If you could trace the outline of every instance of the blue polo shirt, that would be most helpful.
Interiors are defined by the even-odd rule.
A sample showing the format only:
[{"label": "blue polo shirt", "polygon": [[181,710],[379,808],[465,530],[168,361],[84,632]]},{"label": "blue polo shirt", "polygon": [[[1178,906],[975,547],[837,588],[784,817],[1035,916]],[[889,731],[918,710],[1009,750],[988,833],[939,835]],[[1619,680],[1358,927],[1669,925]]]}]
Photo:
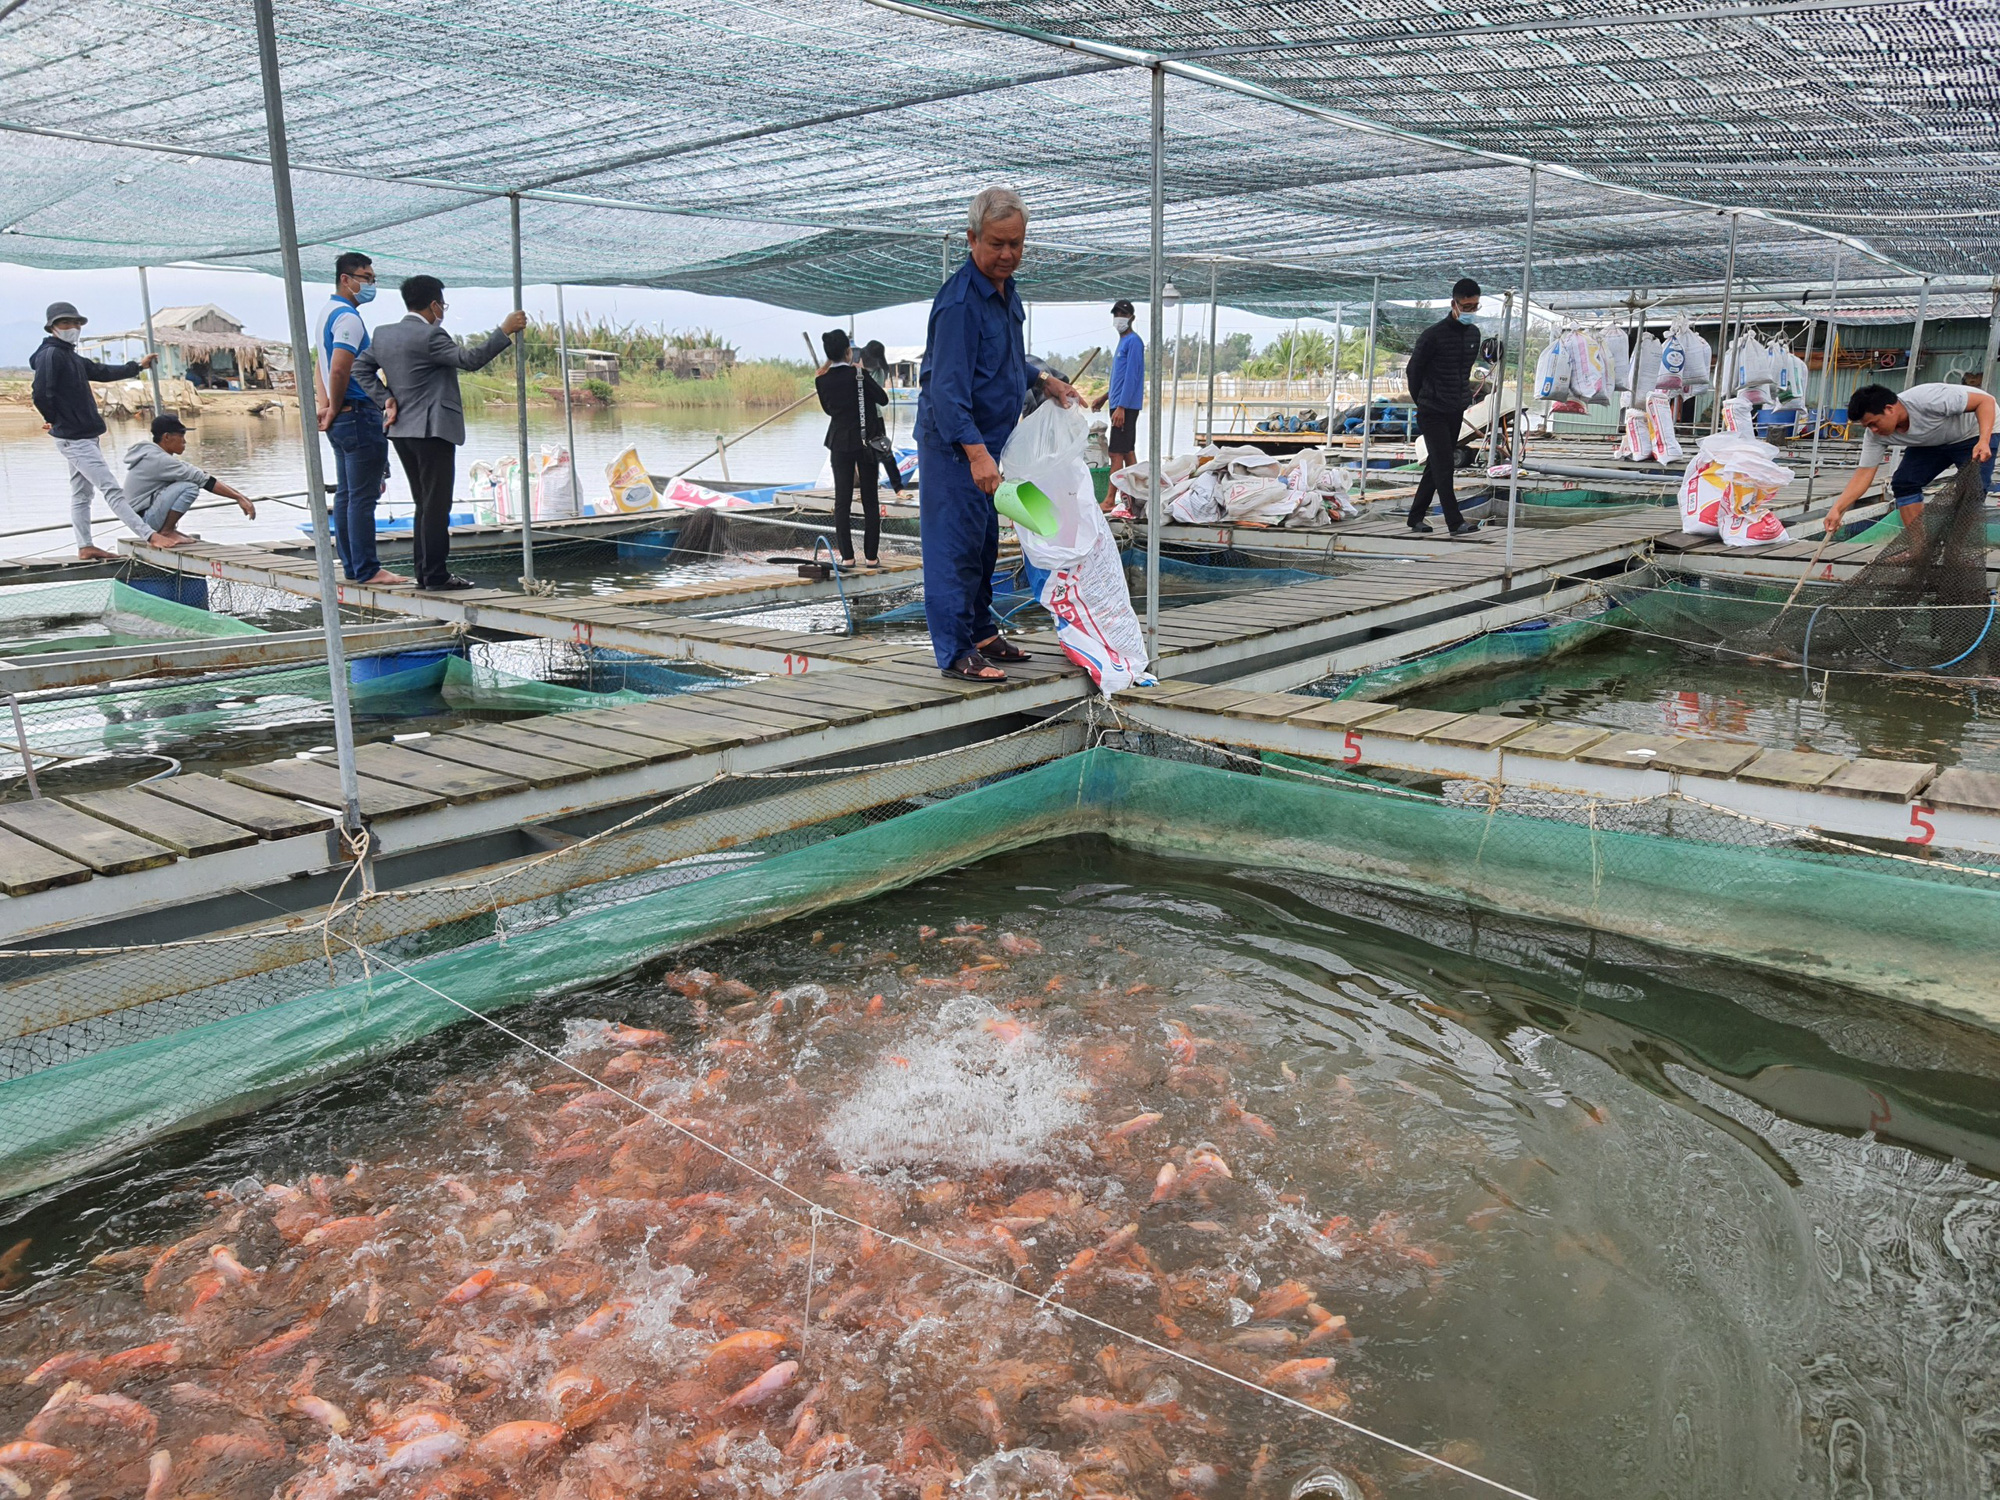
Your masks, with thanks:
[{"label": "blue polo shirt", "polygon": [[1137,332],[1128,331],[1120,337],[1114,352],[1109,379],[1108,406],[1135,411],[1142,409],[1145,383],[1144,344]]},{"label": "blue polo shirt", "polygon": [[[344,297],[335,294],[319,314],[316,355],[322,384],[328,384],[330,362],[335,349],[345,349],[357,355],[369,347],[370,337],[356,305]],[[351,371],[344,397],[348,401],[371,404],[369,396]],[[329,390],[329,398],[339,403],[343,397]]]},{"label": "blue polo shirt", "polygon": [[915,434],[920,444],[984,444],[995,456],[1017,425],[1027,391],[1040,372],[1027,360],[1023,334],[1025,311],[1011,278],[1002,294],[969,258],[943,286],[933,301],[921,374]]}]

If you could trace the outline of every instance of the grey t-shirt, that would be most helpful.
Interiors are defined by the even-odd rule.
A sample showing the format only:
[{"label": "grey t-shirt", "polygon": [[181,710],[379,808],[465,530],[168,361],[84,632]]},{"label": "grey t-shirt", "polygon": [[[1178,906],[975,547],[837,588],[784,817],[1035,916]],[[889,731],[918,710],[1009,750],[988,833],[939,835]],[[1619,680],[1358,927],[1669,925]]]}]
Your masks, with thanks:
[{"label": "grey t-shirt", "polygon": [[1865,431],[1857,464],[1862,470],[1877,467],[1886,459],[1888,447],[1945,446],[1977,438],[1979,421],[1968,405],[1968,386],[1926,382],[1906,389],[1897,397],[1910,413],[1908,429],[1885,438]]}]

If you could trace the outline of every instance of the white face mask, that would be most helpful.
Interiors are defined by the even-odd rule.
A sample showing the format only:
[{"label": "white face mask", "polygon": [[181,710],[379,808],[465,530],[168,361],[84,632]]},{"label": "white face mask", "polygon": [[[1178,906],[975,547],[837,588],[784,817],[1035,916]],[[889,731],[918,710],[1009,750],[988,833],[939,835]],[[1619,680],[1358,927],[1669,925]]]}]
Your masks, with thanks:
[{"label": "white face mask", "polygon": [[73,326],[52,329],[53,336],[71,345],[77,344],[81,335],[81,328]]},{"label": "white face mask", "polygon": [[1132,326],[1132,321],[1129,317],[1120,316],[1114,318],[1114,328],[1121,334],[1129,332]]}]

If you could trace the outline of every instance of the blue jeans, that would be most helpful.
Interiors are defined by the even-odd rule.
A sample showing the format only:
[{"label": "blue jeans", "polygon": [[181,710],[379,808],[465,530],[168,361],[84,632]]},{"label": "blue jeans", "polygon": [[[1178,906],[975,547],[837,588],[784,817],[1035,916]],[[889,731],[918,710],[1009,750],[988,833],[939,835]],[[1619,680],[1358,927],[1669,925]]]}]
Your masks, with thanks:
[{"label": "blue jeans", "polygon": [[375,510],[387,475],[389,449],[380,409],[370,402],[351,399],[331,425],[327,434],[335,455],[336,485],[330,518],[340,559],[348,581],[365,581],[381,570],[375,540]]},{"label": "blue jeans", "polygon": [[999,538],[998,515],[991,499],[972,481],[969,463],[954,446],[919,441],[920,530],[926,618],[938,667],[943,670],[999,630],[990,611]]},{"label": "blue jeans", "polygon": [[[1902,507],[1921,503],[1925,487],[1948,469],[1961,469],[1970,463],[1978,439],[1972,438],[1957,443],[1933,446],[1911,446],[1906,449],[1891,478],[1890,489],[1896,505]],[[1984,490],[1991,490],[1995,462],[1990,456],[1980,467]]]}]

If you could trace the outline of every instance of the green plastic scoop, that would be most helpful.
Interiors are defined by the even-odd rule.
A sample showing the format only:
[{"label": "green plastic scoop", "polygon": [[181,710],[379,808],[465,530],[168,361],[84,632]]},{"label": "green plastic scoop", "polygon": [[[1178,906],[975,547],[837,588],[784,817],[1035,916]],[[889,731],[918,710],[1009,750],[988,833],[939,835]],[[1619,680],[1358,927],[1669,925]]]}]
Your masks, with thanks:
[{"label": "green plastic scoop", "polygon": [[996,510],[1017,525],[1044,537],[1055,536],[1060,526],[1053,501],[1033,483],[1008,481],[1001,484],[993,497]]}]

